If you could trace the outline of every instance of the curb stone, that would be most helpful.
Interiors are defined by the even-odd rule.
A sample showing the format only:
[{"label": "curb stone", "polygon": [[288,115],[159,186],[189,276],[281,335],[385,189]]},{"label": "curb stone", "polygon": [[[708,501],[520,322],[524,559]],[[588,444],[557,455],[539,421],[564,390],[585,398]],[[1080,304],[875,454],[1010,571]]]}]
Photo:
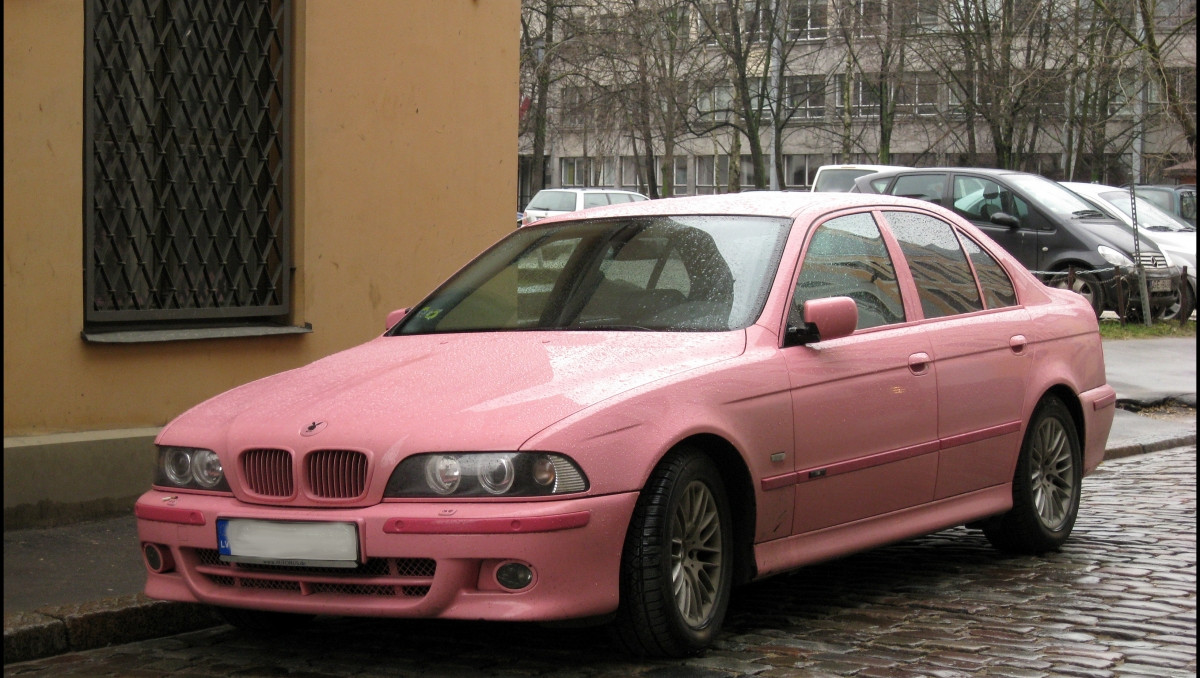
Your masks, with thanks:
[{"label": "curb stone", "polygon": [[134,594],[84,603],[40,608],[32,612],[21,612],[4,615],[4,664],[26,661],[64,653],[92,649],[181,633],[210,627],[223,623],[211,609],[199,604],[152,600],[143,594]]}]

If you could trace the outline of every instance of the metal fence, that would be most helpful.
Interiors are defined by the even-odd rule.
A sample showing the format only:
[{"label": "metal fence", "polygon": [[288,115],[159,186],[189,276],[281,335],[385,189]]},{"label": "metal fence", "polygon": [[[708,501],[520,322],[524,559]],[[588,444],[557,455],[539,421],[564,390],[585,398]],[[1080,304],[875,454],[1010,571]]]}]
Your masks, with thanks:
[{"label": "metal fence", "polygon": [[85,111],[85,321],[90,327],[149,322],[153,325],[182,320],[207,323],[287,314],[290,305],[289,114],[289,13],[284,0],[89,0],[86,8]]}]

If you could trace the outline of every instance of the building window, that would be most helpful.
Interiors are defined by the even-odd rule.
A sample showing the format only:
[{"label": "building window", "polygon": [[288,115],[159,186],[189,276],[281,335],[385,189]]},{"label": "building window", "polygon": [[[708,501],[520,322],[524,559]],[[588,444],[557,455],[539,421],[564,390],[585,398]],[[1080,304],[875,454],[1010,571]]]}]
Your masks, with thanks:
[{"label": "building window", "polygon": [[883,5],[882,0],[854,0],[854,10],[855,34],[860,37],[866,37],[879,35],[883,34],[884,22]]},{"label": "building window", "polygon": [[823,76],[793,76],[786,79],[787,102],[788,109],[793,112],[793,117],[799,119],[823,119],[825,115],[825,82]]},{"label": "building window", "polygon": [[826,38],[828,30],[827,9],[827,0],[792,0],[788,20],[788,39],[793,40],[817,40]]},{"label": "building window", "polygon": [[[621,156],[621,183],[624,188],[643,193],[648,193],[647,173],[644,167],[644,158],[640,156]],[[656,156],[653,162],[653,169],[656,186],[661,186],[661,177],[658,157]]]},{"label": "building window", "polygon": [[807,190],[811,187],[813,177],[818,167],[823,164],[822,160],[823,156],[817,155],[784,155],[786,188],[800,189]]},{"label": "building window", "polygon": [[722,189],[727,189],[729,180],[729,157],[725,155],[705,155],[696,157],[696,194],[713,194],[726,192]]},{"label": "building window", "polygon": [[673,189],[673,195],[686,195],[688,192],[688,162],[689,158],[686,156],[674,156]]},{"label": "building window", "polygon": [[697,102],[697,107],[702,119],[715,121],[728,119],[732,110],[733,102],[733,89],[731,84],[726,83],[717,85],[701,94]]},{"label": "building window", "polygon": [[932,115],[937,114],[939,78],[933,72],[922,72],[918,73],[905,73],[901,78],[900,86],[896,93],[896,112],[912,115]]},{"label": "building window", "polygon": [[290,213],[288,207],[290,152],[288,144],[289,14],[281,0],[247,0],[233,4],[214,0],[165,0],[150,11],[146,4],[112,0],[88,0],[86,14],[84,174],[85,178],[85,324],[90,331],[190,325],[216,325],[239,321],[284,321],[290,309]]},{"label": "building window", "polygon": [[[851,108],[851,115],[855,118],[879,118],[881,105],[880,90],[884,85],[880,82],[878,74],[857,75],[850,84],[850,92],[848,97],[839,96],[839,107],[849,104]],[[839,95],[843,89],[844,79],[839,77],[838,83]]]}]

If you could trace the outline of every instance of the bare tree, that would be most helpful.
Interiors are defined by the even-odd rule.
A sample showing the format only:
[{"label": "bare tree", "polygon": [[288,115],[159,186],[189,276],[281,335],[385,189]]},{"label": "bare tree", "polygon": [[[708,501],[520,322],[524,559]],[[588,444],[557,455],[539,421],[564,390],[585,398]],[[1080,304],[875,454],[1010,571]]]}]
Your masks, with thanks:
[{"label": "bare tree", "polygon": [[[1162,0],[1133,0],[1133,12],[1124,12],[1116,0],[1093,0],[1096,6],[1131,42],[1134,47],[1147,61],[1151,78],[1162,94],[1168,113],[1178,126],[1192,155],[1195,155],[1196,133],[1195,110],[1189,111],[1180,86],[1181,82],[1195,83],[1196,74],[1195,55],[1195,31],[1196,19],[1194,2],[1190,14],[1180,12],[1187,4]],[[1191,57],[1190,70],[1184,65],[1183,79],[1177,80],[1171,57],[1176,53],[1190,51],[1180,44],[1190,35],[1191,41]],[[1191,104],[1195,106],[1194,89]]]}]

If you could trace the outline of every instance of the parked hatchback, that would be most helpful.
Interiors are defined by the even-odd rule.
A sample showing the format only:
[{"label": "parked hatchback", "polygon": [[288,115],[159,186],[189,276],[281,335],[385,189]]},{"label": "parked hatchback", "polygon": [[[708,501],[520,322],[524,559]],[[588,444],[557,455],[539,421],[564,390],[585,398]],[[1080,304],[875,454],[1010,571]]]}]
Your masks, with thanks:
[{"label": "parked hatchback", "polygon": [[520,225],[525,226],[544,218],[588,208],[613,204],[619,204],[649,200],[647,196],[635,192],[607,189],[543,189],[536,194],[523,211]]},{"label": "parked hatchback", "polygon": [[135,503],[150,598],[212,604],[236,625],[279,629],[319,614],[513,621],[584,619],[609,623],[617,640],[635,654],[680,657],[701,651],[717,638],[736,584],[964,523],[1005,551],[1053,552],[1067,540],[1079,511],[1082,478],[1100,465],[1117,398],[1106,379],[1097,319],[1080,295],[1044,286],[990,239],[954,213],[924,202],[871,195],[759,192],[630,203],[555,217],[512,232],[409,310],[392,313],[385,333],[358,347],[230,391],[186,411],[159,433],[155,486]]},{"label": "parked hatchback", "polygon": [[[887,194],[922,199],[946,207],[988,234],[1027,268],[1049,284],[1075,289],[1089,301],[1098,316],[1105,310],[1118,310],[1121,295],[1128,299],[1125,310],[1140,308],[1138,289],[1117,275],[1118,267],[1126,272],[1134,267],[1134,234],[1118,221],[1054,181],[1033,174],[1007,170],[968,168],[922,168],[878,173],[856,179],[858,192]],[[1179,267],[1173,267],[1152,240],[1142,234],[1138,253],[1147,275],[1152,312],[1159,315],[1178,300]]]}]

